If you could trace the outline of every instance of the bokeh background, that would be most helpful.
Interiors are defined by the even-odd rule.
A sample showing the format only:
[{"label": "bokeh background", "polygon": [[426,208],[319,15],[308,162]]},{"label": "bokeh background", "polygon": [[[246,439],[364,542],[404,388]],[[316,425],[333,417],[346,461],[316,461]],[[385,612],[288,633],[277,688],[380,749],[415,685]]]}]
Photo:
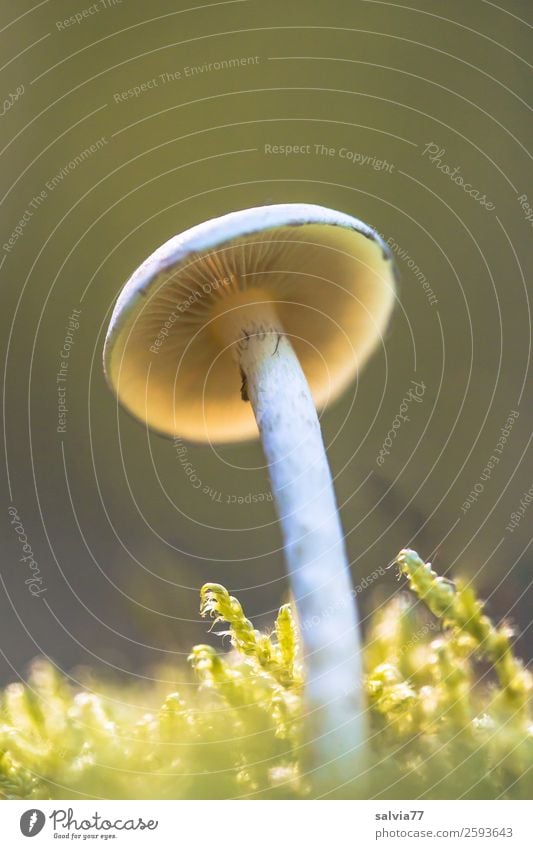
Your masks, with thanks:
[{"label": "bokeh background", "polygon": [[[356,584],[370,583],[358,596],[365,623],[374,609],[400,588],[393,570],[383,571],[400,548],[411,545],[449,576],[464,575],[475,583],[496,618],[507,617],[515,626],[522,655],[531,656],[530,532],[533,509],[523,498],[533,484],[531,457],[530,307],[528,289],[531,243],[530,66],[531,4],[525,0],[415,0],[410,4],[365,0],[196,2],[192,0],[97,0],[3,0],[1,12],[1,328],[4,402],[0,646],[0,674],[3,682],[23,675],[28,660],[43,653],[64,669],[90,665],[101,676],[151,677],[156,667],[181,661],[192,643],[211,639],[198,616],[198,589],[206,579],[223,583],[244,602],[248,615],[265,626],[288,593],[273,503],[251,498],[270,491],[259,444],[188,446],[188,459],[203,488],[193,487],[171,442],[153,436],[122,412],[105,384],[101,364],[103,337],[117,293],[134,268],[160,243],[191,225],[234,209],[267,203],[301,201],[324,204],[361,217],[394,242],[401,279],[395,316],[380,347],[353,387],[321,415]],[[58,432],[58,375],[69,316],[81,310],[68,361],[64,432]],[[413,403],[382,466],[376,458],[413,379],[425,385],[422,403]],[[30,574],[8,508],[16,509],[39,569],[40,592],[33,596],[25,582]],[[494,468],[485,470],[510,416],[514,421]],[[268,145],[303,145],[307,151],[288,155],[269,153]],[[452,177],[455,168],[475,192],[469,195]],[[510,524],[522,501],[525,507],[515,528]],[[382,566],[378,580],[362,581]]]}]

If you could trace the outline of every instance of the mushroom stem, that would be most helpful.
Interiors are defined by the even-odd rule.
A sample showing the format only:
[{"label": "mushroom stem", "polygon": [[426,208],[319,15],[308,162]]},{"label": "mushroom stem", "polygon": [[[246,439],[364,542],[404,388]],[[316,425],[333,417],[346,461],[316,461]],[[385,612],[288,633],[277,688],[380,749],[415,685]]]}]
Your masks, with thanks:
[{"label": "mushroom stem", "polygon": [[231,308],[226,302],[224,313],[219,314],[217,330],[231,347],[243,378],[243,398],[248,399],[253,407],[268,465],[273,495],[282,530],[286,563],[300,622],[306,671],[305,684],[305,751],[316,792],[327,792],[353,781],[360,772],[365,741],[365,710],[362,686],[361,646],[358,615],[331,476],[316,410],[309,387],[295,352],[271,303],[260,301]]}]

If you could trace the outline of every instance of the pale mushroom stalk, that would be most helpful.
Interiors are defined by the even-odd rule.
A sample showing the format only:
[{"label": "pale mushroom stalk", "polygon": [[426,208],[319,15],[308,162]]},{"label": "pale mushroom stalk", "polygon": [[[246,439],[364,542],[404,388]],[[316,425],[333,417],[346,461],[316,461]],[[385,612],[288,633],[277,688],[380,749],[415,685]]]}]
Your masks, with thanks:
[{"label": "pale mushroom stalk", "polygon": [[228,308],[217,320],[217,331],[232,350],[241,373],[243,398],[251,403],[260,433],[283,537],[285,561],[301,627],[305,665],[306,742],[312,755],[310,765],[315,786],[322,786],[324,776],[333,787],[354,780],[361,768],[365,736],[365,718],[362,691],[361,646],[358,616],[332,480],[315,405],[308,384],[293,348],[272,305],[261,300],[235,309]]},{"label": "pale mushroom stalk", "polygon": [[[259,428],[282,532],[287,570],[300,621],[305,663],[305,763],[318,794],[340,789],[361,774],[365,735],[365,712],[361,667],[359,622],[333,487],[316,411],[335,399],[348,386],[378,344],[387,325],[395,297],[394,269],[390,250],[379,235],[366,224],[342,212],[311,204],[278,204],[233,212],[191,228],[164,243],[140,266],[123,288],[113,311],[104,349],[105,376],[123,406],[146,426],[163,435],[207,443],[228,443],[256,437]],[[241,395],[252,403],[243,403],[239,394],[239,368],[243,382]]]}]

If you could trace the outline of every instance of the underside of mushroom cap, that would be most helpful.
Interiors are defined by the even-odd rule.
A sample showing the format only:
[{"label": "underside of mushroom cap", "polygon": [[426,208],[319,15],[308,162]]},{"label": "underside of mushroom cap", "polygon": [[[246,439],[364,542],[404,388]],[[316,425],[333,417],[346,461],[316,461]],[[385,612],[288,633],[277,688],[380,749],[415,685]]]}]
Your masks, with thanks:
[{"label": "underside of mushroom cap", "polygon": [[371,228],[354,218],[320,206],[304,204],[283,204],[238,211],[207,222],[170,239],[150,256],[131,277],[119,297],[113,313],[104,348],[104,362],[107,379],[124,408],[159,433],[198,441],[231,442],[257,436],[257,427],[250,405],[241,401],[239,375],[230,346],[223,345],[215,326],[224,311],[250,310],[251,305],[272,305],[298,356],[318,408],[335,398],[348,384],[379,341],[391,311],[394,298],[394,268],[388,247]]}]

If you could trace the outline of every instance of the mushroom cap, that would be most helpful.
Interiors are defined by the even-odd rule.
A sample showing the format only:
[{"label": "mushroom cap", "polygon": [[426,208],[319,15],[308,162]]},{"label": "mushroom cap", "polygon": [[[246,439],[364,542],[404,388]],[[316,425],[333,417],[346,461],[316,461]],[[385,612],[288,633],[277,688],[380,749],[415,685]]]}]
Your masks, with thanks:
[{"label": "mushroom cap", "polygon": [[257,436],[257,427],[251,406],[241,400],[239,374],[231,349],[216,331],[217,316],[223,311],[269,302],[274,308],[298,356],[318,409],[339,395],[355,375],[379,341],[388,320],[395,296],[395,272],[390,250],[377,233],[366,224],[341,212],[311,204],[278,204],[236,211],[193,227],[163,244],[136,270],[123,289],[114,308],[104,347],[104,368],[108,382],[124,408],[159,434],[197,441],[232,442]]}]

